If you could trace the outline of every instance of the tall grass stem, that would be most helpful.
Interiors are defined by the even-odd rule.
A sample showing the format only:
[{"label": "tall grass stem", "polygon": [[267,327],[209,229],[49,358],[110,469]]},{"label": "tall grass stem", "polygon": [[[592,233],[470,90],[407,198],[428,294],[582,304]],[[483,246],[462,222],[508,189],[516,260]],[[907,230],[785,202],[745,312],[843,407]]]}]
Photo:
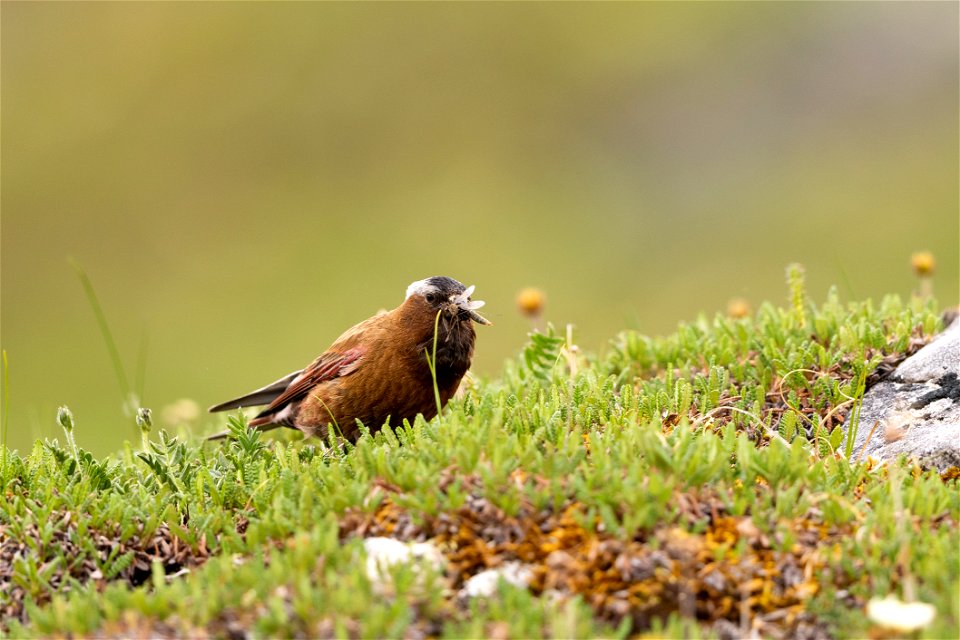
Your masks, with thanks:
[{"label": "tall grass stem", "polygon": [[428,365],[430,369],[434,394],[437,410],[437,415],[441,415],[442,405],[438,385],[436,366],[436,354],[438,341],[439,323],[442,309],[436,313],[432,349],[432,353],[427,358]]},{"label": "tall grass stem", "polygon": [[120,355],[103,310],[90,279],[81,265],[71,257],[70,262],[80,281],[93,312],[107,348],[120,389],[122,397],[122,405],[124,409],[132,412],[138,403],[132,396],[131,385],[124,369]]},{"label": "tall grass stem", "polygon": [[[855,400],[851,414],[844,450],[845,456],[848,461],[851,459],[855,442],[859,428],[860,418],[866,381],[866,375],[865,371],[861,371],[858,377],[856,389],[854,395]],[[865,443],[864,449],[867,447]]]},{"label": "tall grass stem", "polygon": [[2,350],[3,384],[3,407],[2,422],[0,422],[0,429],[2,429],[2,443],[0,443],[0,447],[2,447],[2,462],[0,462],[0,476],[2,476],[2,483],[0,483],[0,494],[5,496],[6,480],[7,458],[8,429],[9,427],[8,417],[9,405],[9,381],[8,360],[6,350]]}]

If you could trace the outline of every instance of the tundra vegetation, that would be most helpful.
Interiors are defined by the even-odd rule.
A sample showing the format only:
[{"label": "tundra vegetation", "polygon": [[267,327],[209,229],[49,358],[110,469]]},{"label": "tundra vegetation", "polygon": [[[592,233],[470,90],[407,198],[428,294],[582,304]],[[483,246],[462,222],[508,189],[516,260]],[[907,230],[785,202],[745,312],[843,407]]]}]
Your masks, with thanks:
[{"label": "tundra vegetation", "polygon": [[[84,449],[84,417],[60,412],[66,442],[38,442],[26,453],[3,448],[0,505],[0,610],[3,633],[15,637],[87,636],[526,637],[643,636],[884,637],[902,633],[866,610],[891,602],[932,604],[933,619],[917,623],[916,637],[960,637],[960,494],[956,467],[941,474],[908,460],[882,461],[858,458],[841,424],[857,411],[863,391],[942,328],[935,302],[920,297],[843,303],[833,291],[821,305],[807,300],[800,271],[793,271],[787,307],[764,304],[753,313],[702,317],[661,338],[623,331],[599,356],[579,353],[569,332],[538,331],[496,379],[471,381],[439,418],[365,436],[355,445],[302,440],[297,433],[260,434],[232,415],[228,441],[208,444],[197,435],[173,437],[140,412],[143,441],[100,460]],[[364,541],[375,536],[432,544],[441,562],[407,561],[369,570]],[[525,585],[500,582],[493,594],[472,598],[463,589],[467,581],[484,570],[522,565]],[[884,430],[853,421],[853,429]]]}]

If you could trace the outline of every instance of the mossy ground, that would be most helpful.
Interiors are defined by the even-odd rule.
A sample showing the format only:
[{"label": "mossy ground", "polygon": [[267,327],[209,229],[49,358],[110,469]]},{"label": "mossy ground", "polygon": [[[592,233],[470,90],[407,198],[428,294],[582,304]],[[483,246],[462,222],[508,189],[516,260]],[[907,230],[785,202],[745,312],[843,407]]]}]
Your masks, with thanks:
[{"label": "mossy ground", "polygon": [[[919,636],[940,638],[960,635],[960,494],[956,479],[900,462],[881,465],[851,457],[841,425],[865,387],[941,328],[932,302],[840,303],[834,294],[815,307],[795,282],[790,309],[762,306],[752,318],[699,320],[662,339],[624,332],[600,357],[584,357],[557,335],[537,335],[498,380],[475,382],[436,420],[367,436],[345,450],[299,440],[296,435],[262,436],[232,424],[233,438],[219,444],[155,434],[147,452],[131,448],[102,461],[54,442],[38,443],[27,455],[5,450],[0,517],[0,603],[4,632],[14,637],[83,636],[222,636],[475,637],[674,636],[855,637],[884,635],[864,615],[867,600],[889,594],[934,604],[937,618]],[[377,535],[434,542],[447,559],[445,572],[394,566],[387,584],[371,581],[364,566],[362,538]],[[458,592],[470,575],[515,560],[530,566],[529,588],[503,585],[492,598],[468,600]],[[82,426],[73,434],[82,446]]]}]

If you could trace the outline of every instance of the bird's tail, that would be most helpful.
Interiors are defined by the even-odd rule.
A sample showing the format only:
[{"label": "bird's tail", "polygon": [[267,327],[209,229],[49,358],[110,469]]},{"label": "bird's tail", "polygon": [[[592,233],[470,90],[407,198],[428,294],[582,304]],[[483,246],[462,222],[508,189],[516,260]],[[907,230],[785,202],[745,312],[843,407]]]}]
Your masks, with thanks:
[{"label": "bird's tail", "polygon": [[210,412],[217,412],[251,406],[255,406],[269,404],[286,390],[290,383],[300,375],[303,371],[295,371],[266,386],[251,392],[243,396],[211,406],[208,410]]}]

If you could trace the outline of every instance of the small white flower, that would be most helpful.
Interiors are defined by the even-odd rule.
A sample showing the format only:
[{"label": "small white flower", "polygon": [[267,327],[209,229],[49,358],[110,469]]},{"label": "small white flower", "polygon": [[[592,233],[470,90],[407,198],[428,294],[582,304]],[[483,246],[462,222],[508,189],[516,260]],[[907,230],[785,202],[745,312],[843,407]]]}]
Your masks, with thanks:
[{"label": "small white flower", "polygon": [[891,594],[883,598],[872,598],[867,605],[867,616],[873,622],[881,626],[897,631],[906,633],[921,629],[930,625],[935,616],[935,608],[930,604],[919,602],[904,603]]}]

